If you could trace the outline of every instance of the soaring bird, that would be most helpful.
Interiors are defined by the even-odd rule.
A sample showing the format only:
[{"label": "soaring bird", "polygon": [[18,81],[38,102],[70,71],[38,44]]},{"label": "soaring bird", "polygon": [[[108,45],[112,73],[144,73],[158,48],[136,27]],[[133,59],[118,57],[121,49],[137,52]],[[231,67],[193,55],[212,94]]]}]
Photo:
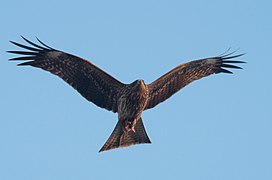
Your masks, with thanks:
[{"label": "soaring bird", "polygon": [[17,65],[24,66],[28,65],[39,68],[58,76],[70,85],[89,101],[100,107],[118,114],[118,122],[110,136],[99,152],[121,147],[125,147],[137,144],[147,143],[151,143],[144,126],[141,116],[143,111],[154,107],[167,99],[184,87],[194,81],[213,74],[224,73],[233,73],[225,68],[243,69],[232,64],[243,63],[243,61],[231,60],[244,54],[233,55],[234,52],[213,57],[196,60],[179,65],[150,84],[145,84],[144,80],[137,80],[129,84],[124,84],[102,70],[90,62],[84,59],[68,53],[51,48],[37,38],[40,45],[34,43],[21,36],[31,46],[27,46],[13,41],[9,41],[19,47],[25,49],[25,51],[8,51],[6,52],[22,55],[22,56],[10,59],[11,60],[22,60],[26,61]]}]

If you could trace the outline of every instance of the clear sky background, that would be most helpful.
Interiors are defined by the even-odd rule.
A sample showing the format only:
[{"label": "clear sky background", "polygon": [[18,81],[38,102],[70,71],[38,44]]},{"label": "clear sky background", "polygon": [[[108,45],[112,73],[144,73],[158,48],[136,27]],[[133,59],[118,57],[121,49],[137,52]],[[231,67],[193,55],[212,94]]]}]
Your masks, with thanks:
[{"label": "clear sky background", "polygon": [[[272,5],[270,0],[262,1],[235,0],[221,1],[209,0],[173,1],[147,0],[127,1],[123,0],[105,1],[57,1],[53,0],[41,1],[32,0],[20,1],[9,0],[1,2],[0,13],[0,80],[1,84],[0,103],[0,180],[51,180],[128,179],[132,180],[141,179],[232,180],[272,180],[272,104],[271,58],[272,42]],[[28,67],[17,67],[15,62],[7,61],[14,56],[5,52],[7,50],[20,50],[7,41],[12,40],[22,43],[21,34],[35,42],[35,35],[50,46],[79,56],[89,60],[124,83],[129,83],[137,79],[142,79],[149,83],[178,65],[187,61],[221,54],[230,47],[234,49],[240,48],[237,53],[248,53],[239,59],[246,61],[242,66],[245,70],[235,70],[233,75],[223,74],[213,75],[191,84],[170,99],[153,109],[143,113],[144,123],[152,144],[148,145],[141,145],[99,153],[98,151],[108,138],[117,121],[117,115],[97,107],[83,98],[78,93],[59,78],[39,69]]]}]

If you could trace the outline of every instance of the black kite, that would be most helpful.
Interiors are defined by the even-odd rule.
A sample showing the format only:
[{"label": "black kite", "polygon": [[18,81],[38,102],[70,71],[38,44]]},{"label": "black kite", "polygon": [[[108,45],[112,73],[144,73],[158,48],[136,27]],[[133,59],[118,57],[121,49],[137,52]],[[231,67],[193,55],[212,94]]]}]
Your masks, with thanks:
[{"label": "black kite", "polygon": [[178,66],[150,84],[145,84],[143,80],[137,80],[129,84],[125,84],[119,81],[91,63],[81,58],[52,48],[46,45],[38,39],[40,46],[22,37],[22,38],[33,47],[24,45],[11,41],[10,42],[29,51],[7,51],[10,53],[25,55],[20,57],[9,59],[12,60],[25,60],[27,61],[17,65],[22,66],[28,65],[48,71],[60,77],[80,93],[84,97],[98,106],[118,114],[118,122],[111,135],[99,152],[116,148],[129,146],[134,144],[151,143],[145,130],[141,116],[143,111],[154,107],[167,99],[184,87],[193,81],[213,74],[222,73],[233,73],[223,68],[232,68],[241,69],[240,67],[231,65],[235,63],[245,63],[241,61],[230,60],[241,56],[244,54],[235,55],[229,54],[192,61]]}]

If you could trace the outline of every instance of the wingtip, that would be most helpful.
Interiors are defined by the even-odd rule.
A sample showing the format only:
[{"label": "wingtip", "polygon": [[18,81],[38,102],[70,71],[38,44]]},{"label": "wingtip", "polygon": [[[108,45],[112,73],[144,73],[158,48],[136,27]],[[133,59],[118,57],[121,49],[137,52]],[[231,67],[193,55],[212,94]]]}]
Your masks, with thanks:
[{"label": "wingtip", "polygon": [[248,63],[244,61],[243,61],[229,60],[224,60],[221,62],[226,63]]},{"label": "wingtip", "polygon": [[220,66],[223,67],[228,68],[239,69],[243,69],[241,67],[229,64],[226,64],[224,63]]},{"label": "wingtip", "polygon": [[16,42],[11,40],[9,42],[15,45],[16,45]]},{"label": "wingtip", "polygon": [[100,153],[104,152],[105,151],[101,149],[97,152]]},{"label": "wingtip", "polygon": [[231,56],[230,57],[231,54],[227,56],[222,56],[221,58],[224,60],[231,59],[243,56],[245,54],[243,53],[239,54]]},{"label": "wingtip", "polygon": [[43,42],[36,36],[35,37],[39,43],[40,43],[44,46],[50,49],[51,50],[57,50],[47,45]]},{"label": "wingtip", "polygon": [[33,65],[31,63],[34,61],[27,61],[29,62],[24,62],[16,65],[19,66],[24,66],[31,65],[29,66]]},{"label": "wingtip", "polygon": [[36,41],[37,39],[40,43],[41,40],[36,36],[35,35]]},{"label": "wingtip", "polygon": [[25,41],[29,43],[29,40],[22,35],[19,36]]},{"label": "wingtip", "polygon": [[222,68],[219,69],[221,70],[217,73],[225,73],[232,74],[234,73],[230,71]]}]

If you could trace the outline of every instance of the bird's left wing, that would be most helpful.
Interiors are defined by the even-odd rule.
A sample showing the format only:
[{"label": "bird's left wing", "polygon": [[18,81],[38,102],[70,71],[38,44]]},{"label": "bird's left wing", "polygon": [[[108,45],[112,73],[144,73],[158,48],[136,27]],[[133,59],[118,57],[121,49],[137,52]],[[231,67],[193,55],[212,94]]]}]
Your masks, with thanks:
[{"label": "bird's left wing", "polygon": [[93,64],[79,57],[54,49],[48,46],[43,43],[38,39],[41,45],[34,44],[34,43],[22,37],[26,42],[34,47],[31,47],[24,45],[11,41],[10,42],[16,45],[30,51],[7,51],[10,53],[24,55],[26,56],[16,57],[9,60],[26,60],[28,61],[17,65],[21,66],[28,65],[35,67],[40,68],[60,77],[80,93],[84,97],[98,106],[106,109],[110,111],[117,112],[117,95],[120,89],[125,85],[114,78]]},{"label": "bird's left wing", "polygon": [[150,84],[147,85],[149,92],[149,99],[145,109],[149,109],[164,101],[184,87],[193,81],[208,76],[212,74],[221,73],[233,73],[230,71],[223,68],[230,68],[243,69],[239,67],[231,64],[238,63],[245,63],[241,61],[230,60],[244,55],[242,54],[230,56],[232,55],[232,53],[217,57],[207,58],[199,60],[192,61],[184,64],[182,64],[172,70],[159,78]]}]

